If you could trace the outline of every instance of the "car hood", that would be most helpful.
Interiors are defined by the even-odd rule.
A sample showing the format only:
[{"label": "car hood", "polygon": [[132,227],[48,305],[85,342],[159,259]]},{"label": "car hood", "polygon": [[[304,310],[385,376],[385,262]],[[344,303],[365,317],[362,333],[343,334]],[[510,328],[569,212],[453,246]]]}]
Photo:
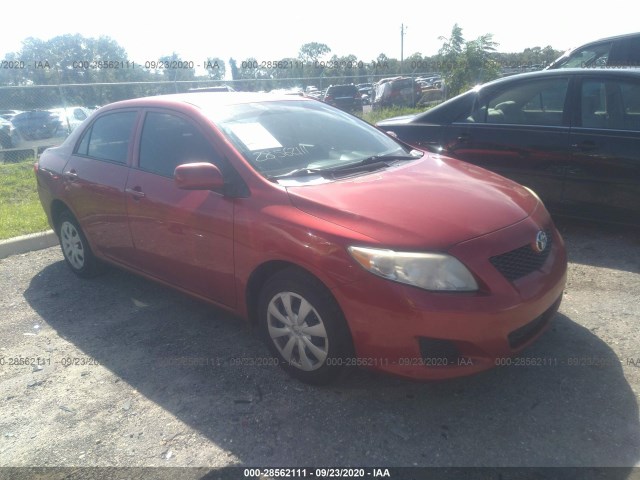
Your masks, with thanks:
[{"label": "car hood", "polygon": [[426,248],[443,250],[458,243],[511,225],[524,219],[534,211],[539,201],[523,187],[498,175],[476,166],[435,154],[427,154],[419,160],[357,176],[325,183],[286,187],[293,206],[309,214],[367,236],[373,241],[391,248]]}]

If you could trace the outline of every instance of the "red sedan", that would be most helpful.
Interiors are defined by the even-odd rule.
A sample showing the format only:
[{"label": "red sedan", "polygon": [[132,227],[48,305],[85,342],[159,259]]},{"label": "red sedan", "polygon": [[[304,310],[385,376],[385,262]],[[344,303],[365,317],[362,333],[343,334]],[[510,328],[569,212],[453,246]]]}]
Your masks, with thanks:
[{"label": "red sedan", "polygon": [[477,166],[410,148],[359,119],[323,103],[299,97],[234,93],[193,93],[122,101],[99,109],[60,146],[46,151],[35,166],[40,198],[51,225],[58,234],[67,265],[80,277],[95,275],[106,261],[225,308],[259,326],[277,362],[296,378],[309,383],[328,383],[346,366],[362,366],[417,379],[438,379],[484,371],[527,347],[545,330],[559,305],[566,279],[566,256],[562,240],[540,199],[532,191]]}]

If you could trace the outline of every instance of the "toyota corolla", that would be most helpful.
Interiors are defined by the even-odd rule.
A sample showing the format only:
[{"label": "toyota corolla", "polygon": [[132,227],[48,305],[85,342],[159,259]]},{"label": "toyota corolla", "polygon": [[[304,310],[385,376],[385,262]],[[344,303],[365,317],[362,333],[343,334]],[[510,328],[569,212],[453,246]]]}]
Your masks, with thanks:
[{"label": "toyota corolla", "polygon": [[562,239],[535,192],[477,166],[409,147],[356,117],[325,104],[306,98],[263,94],[201,92],[121,101],[101,108],[71,134],[61,146],[46,150],[35,167],[40,199],[52,227],[58,235],[67,265],[80,277],[96,275],[105,261],[215,304],[258,326],[278,363],[297,379],[315,384],[331,381],[346,366],[361,366],[416,379],[439,379],[475,373],[495,366],[501,358],[517,354],[542,335],[559,306],[566,278],[566,256]]}]

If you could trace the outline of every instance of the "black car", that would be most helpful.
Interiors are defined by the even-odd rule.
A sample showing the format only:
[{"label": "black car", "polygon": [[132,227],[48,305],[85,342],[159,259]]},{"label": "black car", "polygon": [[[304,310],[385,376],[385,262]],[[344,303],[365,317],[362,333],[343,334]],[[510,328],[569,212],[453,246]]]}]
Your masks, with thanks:
[{"label": "black car", "polygon": [[333,85],[328,87],[324,95],[323,100],[324,102],[348,112],[362,112],[362,104],[361,95],[357,87],[353,84],[349,84],[345,85]]},{"label": "black car", "polygon": [[622,35],[602,39],[585,44],[577,48],[571,49],[566,52],[560,57],[549,65],[546,69],[571,68],[593,68],[616,67],[625,67],[640,68],[640,33],[634,33],[630,34]]},{"label": "black car", "polygon": [[626,69],[560,69],[535,72],[507,77],[488,83],[447,101],[417,116],[400,117],[377,123],[381,129],[392,132],[407,143],[440,152],[491,170],[531,188],[541,197],[552,213],[609,222],[640,225],[640,70]]}]

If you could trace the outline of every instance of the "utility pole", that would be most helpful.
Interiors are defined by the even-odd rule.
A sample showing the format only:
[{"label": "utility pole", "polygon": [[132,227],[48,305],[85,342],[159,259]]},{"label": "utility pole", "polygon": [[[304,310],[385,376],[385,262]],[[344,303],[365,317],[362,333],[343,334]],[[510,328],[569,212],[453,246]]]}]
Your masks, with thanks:
[{"label": "utility pole", "polygon": [[401,24],[401,54],[400,73],[402,76],[403,70],[403,45],[404,37],[406,30],[409,27],[405,27],[404,24]]}]

